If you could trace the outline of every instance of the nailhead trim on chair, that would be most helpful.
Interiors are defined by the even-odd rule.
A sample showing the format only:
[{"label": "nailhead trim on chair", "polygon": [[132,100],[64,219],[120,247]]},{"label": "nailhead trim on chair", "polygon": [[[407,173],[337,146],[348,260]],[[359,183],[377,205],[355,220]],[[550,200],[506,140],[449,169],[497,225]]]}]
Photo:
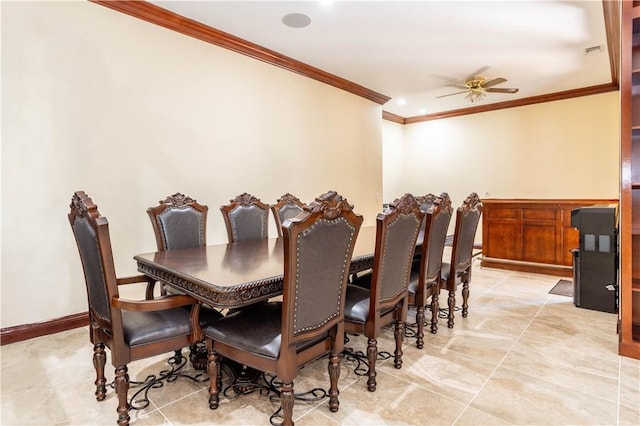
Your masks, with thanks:
[{"label": "nailhead trim on chair", "polygon": [[[297,326],[298,298],[297,288],[298,290],[300,264],[299,263],[299,248],[301,237],[305,236],[311,231],[320,223],[330,223],[343,222],[351,229],[349,240],[350,244],[352,242],[355,231],[355,227],[354,227],[342,217],[337,220],[329,220],[322,218],[308,228],[302,233],[298,235],[297,242],[296,265],[297,272],[296,275],[296,289],[294,313],[294,317],[293,321],[294,325],[294,335],[319,328],[337,316],[339,312],[341,301],[340,297],[338,300],[338,304],[336,307],[336,313],[325,319],[320,323],[313,326],[309,326],[298,329]],[[347,263],[350,260],[347,252],[343,261],[341,276],[344,276]],[[339,286],[340,290],[340,294],[342,294],[342,281]]]},{"label": "nailhead trim on chair", "polygon": [[166,232],[164,220],[161,220],[163,216],[170,213],[173,209],[177,209],[181,210],[190,209],[197,213],[199,217],[199,239],[201,244],[204,234],[203,221],[202,219],[203,213],[187,205],[180,206],[176,206],[171,209],[164,210],[163,212],[158,215],[158,221],[162,229],[162,235],[163,243],[164,247],[168,247],[168,243],[166,239],[167,232]]}]

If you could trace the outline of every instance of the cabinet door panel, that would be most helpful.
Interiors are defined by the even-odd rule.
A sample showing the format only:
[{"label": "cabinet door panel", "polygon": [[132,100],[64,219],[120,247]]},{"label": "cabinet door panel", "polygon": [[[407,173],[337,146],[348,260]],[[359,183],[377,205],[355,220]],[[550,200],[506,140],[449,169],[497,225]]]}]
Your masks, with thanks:
[{"label": "cabinet door panel", "polygon": [[531,262],[544,263],[556,263],[556,229],[555,224],[547,225],[530,224],[524,223],[522,229],[523,243],[522,254],[523,258]]},{"label": "cabinet door panel", "polygon": [[523,220],[544,220],[555,221],[556,217],[556,209],[523,209]]},{"label": "cabinet door panel", "polygon": [[519,222],[491,222],[489,235],[487,235],[487,250],[484,254],[488,257],[501,258],[505,259],[518,260],[521,258],[521,232]]}]

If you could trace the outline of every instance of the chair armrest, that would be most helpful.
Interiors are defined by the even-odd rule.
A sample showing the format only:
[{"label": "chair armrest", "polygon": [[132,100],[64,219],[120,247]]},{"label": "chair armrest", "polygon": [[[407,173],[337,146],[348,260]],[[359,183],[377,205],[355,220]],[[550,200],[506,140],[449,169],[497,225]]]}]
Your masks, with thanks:
[{"label": "chair armrest", "polygon": [[152,278],[148,276],[144,275],[135,275],[137,276],[133,276],[118,278],[116,279],[117,285],[121,285],[139,283],[151,283],[156,281]]},{"label": "chair armrest", "polygon": [[188,295],[176,295],[150,300],[135,300],[116,298],[112,298],[111,305],[115,308],[128,311],[147,312],[163,310],[178,307],[198,304],[197,300]]},{"label": "chair armrest", "polygon": [[119,278],[116,279],[117,285],[124,285],[129,284],[142,283],[147,282],[147,287],[145,293],[145,297],[148,301],[154,299],[153,292],[154,294],[154,288],[156,283],[155,279],[152,278],[145,275],[138,275],[134,276]]}]

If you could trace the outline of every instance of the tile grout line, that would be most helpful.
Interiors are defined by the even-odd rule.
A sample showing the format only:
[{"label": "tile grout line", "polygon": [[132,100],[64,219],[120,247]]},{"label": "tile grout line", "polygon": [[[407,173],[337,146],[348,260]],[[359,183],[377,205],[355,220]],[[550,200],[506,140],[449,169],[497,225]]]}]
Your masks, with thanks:
[{"label": "tile grout line", "polygon": [[[546,305],[550,299],[552,295],[547,295],[545,302],[539,308],[535,315],[531,319],[527,325],[514,341],[505,354],[479,388],[471,399],[457,417],[452,424],[455,425],[471,405],[477,396],[482,390],[488,382],[493,376],[497,370],[502,364],[511,351],[519,341],[542,310]],[[498,286],[501,282],[508,280],[508,277],[505,277],[502,281],[494,286],[494,288]]]}]

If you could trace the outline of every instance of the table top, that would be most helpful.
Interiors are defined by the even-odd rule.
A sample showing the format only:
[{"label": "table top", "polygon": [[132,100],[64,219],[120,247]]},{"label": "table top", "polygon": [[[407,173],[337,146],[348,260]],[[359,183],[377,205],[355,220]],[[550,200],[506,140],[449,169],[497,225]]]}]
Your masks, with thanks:
[{"label": "table top", "polygon": [[[201,247],[180,249],[140,254],[135,256],[140,272],[173,286],[207,304],[221,308],[230,308],[244,306],[282,294],[282,284],[284,269],[283,238],[271,238],[267,239],[218,244]],[[356,272],[372,267],[375,246],[376,226],[367,226],[360,229],[354,249],[350,272]]]}]

